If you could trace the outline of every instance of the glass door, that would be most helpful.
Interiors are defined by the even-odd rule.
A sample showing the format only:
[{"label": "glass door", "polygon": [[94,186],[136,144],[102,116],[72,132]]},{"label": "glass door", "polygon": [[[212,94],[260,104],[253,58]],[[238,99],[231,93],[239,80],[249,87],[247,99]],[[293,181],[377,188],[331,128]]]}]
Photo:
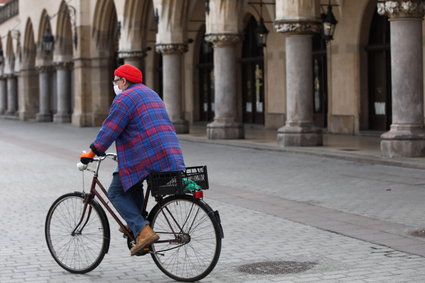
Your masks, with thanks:
[{"label": "glass door", "polygon": [[260,124],[264,124],[264,74],[263,51],[263,47],[257,43],[256,28],[257,30],[257,23],[254,17],[251,17],[244,31],[244,38],[241,62],[242,77],[243,123]]},{"label": "glass door", "polygon": [[369,94],[369,98],[368,102],[369,108],[369,130],[385,131],[389,130],[392,120],[391,86],[391,73],[390,50],[390,26],[389,22],[385,17],[381,16],[375,11],[370,30],[369,43],[366,49],[368,53],[368,80],[369,84],[368,88]]},{"label": "glass door", "polygon": [[199,62],[198,66],[199,86],[199,94],[200,120],[209,122],[214,119],[214,112],[215,108],[214,99],[214,74],[213,53],[213,49],[212,44],[203,40],[201,46]]}]

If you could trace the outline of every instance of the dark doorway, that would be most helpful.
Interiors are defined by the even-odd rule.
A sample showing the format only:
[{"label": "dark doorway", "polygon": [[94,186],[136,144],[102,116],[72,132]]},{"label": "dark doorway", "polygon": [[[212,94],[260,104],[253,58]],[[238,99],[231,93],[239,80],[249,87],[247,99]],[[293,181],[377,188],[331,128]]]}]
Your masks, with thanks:
[{"label": "dark doorway", "polygon": [[244,31],[244,38],[241,62],[243,108],[243,123],[260,124],[264,124],[264,74],[263,51],[263,46],[258,43],[256,30],[257,28],[257,23],[254,17],[251,17]]},{"label": "dark doorway", "polygon": [[369,97],[368,101],[369,109],[369,130],[384,131],[389,130],[392,120],[391,86],[390,29],[389,21],[383,16],[381,16],[375,11],[370,29],[369,38],[369,43],[366,48],[368,55],[368,89]]},{"label": "dark doorway", "polygon": [[163,71],[162,54],[160,53],[155,53],[154,63],[155,69],[154,91],[163,99]]},{"label": "dark doorway", "polygon": [[200,117],[200,121],[204,121],[211,122],[214,118],[214,106],[215,108],[214,99],[214,74],[213,53],[213,49],[212,44],[204,40],[205,32],[200,46],[198,70],[199,86],[199,96],[200,98],[199,103]]},{"label": "dark doorway", "polygon": [[328,111],[327,107],[328,103],[327,87],[327,54],[326,43],[321,33],[313,36],[313,113],[314,113],[313,117],[315,126],[322,128],[327,128],[327,115]]}]

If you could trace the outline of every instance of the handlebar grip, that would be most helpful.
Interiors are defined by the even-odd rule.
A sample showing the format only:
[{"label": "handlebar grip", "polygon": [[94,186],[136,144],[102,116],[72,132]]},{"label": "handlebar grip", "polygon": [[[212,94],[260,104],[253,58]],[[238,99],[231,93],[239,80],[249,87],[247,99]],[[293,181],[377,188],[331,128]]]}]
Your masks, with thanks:
[{"label": "handlebar grip", "polygon": [[86,165],[91,162],[93,162],[93,158],[83,157],[81,157],[80,160],[81,163],[85,165]]}]

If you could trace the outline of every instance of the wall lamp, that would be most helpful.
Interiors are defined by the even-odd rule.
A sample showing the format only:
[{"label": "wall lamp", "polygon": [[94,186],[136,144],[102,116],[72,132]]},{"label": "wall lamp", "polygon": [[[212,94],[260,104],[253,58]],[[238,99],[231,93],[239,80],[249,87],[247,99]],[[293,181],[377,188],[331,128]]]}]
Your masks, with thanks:
[{"label": "wall lamp", "polygon": [[336,25],[338,22],[335,17],[332,11],[332,6],[336,6],[338,5],[333,5],[331,4],[331,0],[329,0],[329,1],[328,5],[322,5],[327,7],[327,9],[326,13],[322,13],[321,15],[323,28],[323,36],[325,41],[328,42],[332,40],[334,35]]},{"label": "wall lamp", "polygon": [[204,0],[205,9],[205,13],[208,14],[209,14],[210,10],[209,4],[209,0]]},{"label": "wall lamp", "polygon": [[[46,16],[49,24],[50,20],[57,16],[61,11],[61,9],[62,9],[66,12],[71,24],[72,31],[73,35],[73,39],[72,40],[75,48],[76,48],[78,43],[78,39],[76,27],[76,8],[68,4],[66,4],[63,6],[64,8],[60,8],[58,12],[51,16]],[[42,48],[45,54],[49,54],[53,51],[54,47],[54,37],[50,29],[50,25],[48,25],[43,35]]]},{"label": "wall lamp", "polygon": [[[274,3],[265,3],[264,4],[262,0],[259,2],[248,2],[253,8],[257,13],[259,17],[259,21],[257,23],[256,34],[257,38],[257,42],[260,47],[266,47],[267,39],[267,37],[269,32],[264,23],[264,20],[262,10],[263,5],[274,5]],[[260,6],[260,12],[255,8],[254,4],[259,4]]]},{"label": "wall lamp", "polygon": [[49,25],[46,29],[46,31],[43,35],[42,48],[43,52],[47,55],[51,53],[53,51],[54,45],[54,37],[51,32],[50,29]]}]

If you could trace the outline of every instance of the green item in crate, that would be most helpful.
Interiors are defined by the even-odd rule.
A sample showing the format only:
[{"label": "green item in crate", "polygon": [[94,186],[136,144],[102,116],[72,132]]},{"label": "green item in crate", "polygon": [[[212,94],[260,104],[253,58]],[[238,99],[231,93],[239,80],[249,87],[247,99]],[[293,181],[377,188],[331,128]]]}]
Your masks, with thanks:
[{"label": "green item in crate", "polygon": [[200,186],[194,181],[190,179],[186,178],[182,178],[182,183],[184,187],[184,191],[191,192],[195,191],[199,191],[201,190],[201,186]]}]

